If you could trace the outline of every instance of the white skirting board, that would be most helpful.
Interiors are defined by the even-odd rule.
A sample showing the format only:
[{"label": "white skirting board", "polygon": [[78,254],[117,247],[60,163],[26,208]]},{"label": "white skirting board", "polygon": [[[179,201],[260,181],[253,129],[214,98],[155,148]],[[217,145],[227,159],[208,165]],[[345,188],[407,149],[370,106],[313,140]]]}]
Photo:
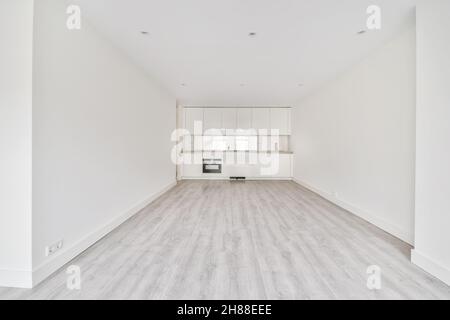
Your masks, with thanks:
[{"label": "white skirting board", "polygon": [[425,271],[444,282],[450,286],[450,270],[439,263],[430,258],[414,249],[415,250],[411,250],[411,259],[412,263],[416,265]]},{"label": "white skirting board", "polygon": [[132,208],[123,214],[115,218],[100,228],[81,239],[78,242],[64,250],[60,253],[56,255],[50,260],[34,269],[32,275],[32,284],[35,286],[87,249],[127,220],[139,212],[154,201],[159,197],[174,187],[178,183],[174,181],[155,194],[149,197]]},{"label": "white skirting board", "polygon": [[[266,177],[246,177],[246,179],[240,181],[292,181],[293,179],[289,177],[278,177],[274,178]],[[234,181],[227,177],[183,177],[179,180],[208,180],[227,181]]]},{"label": "white skirting board", "polygon": [[329,201],[372,224],[394,236],[411,245],[414,245],[414,236],[409,232],[382,219],[378,218],[373,214],[361,209],[354,205],[345,202],[328,193],[318,189],[305,182],[299,180],[294,178],[293,181],[302,186],[319,195]]},{"label": "white skirting board", "polygon": [[10,270],[0,269],[0,287],[4,287],[25,288],[32,288],[32,273],[30,269],[30,271],[22,270]]}]

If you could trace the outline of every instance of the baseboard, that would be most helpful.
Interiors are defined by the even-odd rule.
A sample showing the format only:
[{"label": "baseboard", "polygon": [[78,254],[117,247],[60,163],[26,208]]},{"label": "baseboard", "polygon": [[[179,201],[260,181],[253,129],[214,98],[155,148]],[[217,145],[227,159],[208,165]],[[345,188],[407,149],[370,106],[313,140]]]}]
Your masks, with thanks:
[{"label": "baseboard", "polygon": [[428,257],[414,249],[415,250],[411,250],[411,259],[412,263],[416,265],[428,273],[439,279],[448,285],[450,285],[450,270],[441,264]]},{"label": "baseboard", "polygon": [[[245,181],[293,181],[292,177],[246,177]],[[224,181],[228,181],[231,179],[228,177],[182,177],[181,180],[209,180]]]},{"label": "baseboard", "polygon": [[108,223],[85,237],[73,245],[67,248],[56,255],[50,260],[42,264],[33,270],[32,277],[32,284],[35,286],[44,280],[91,246],[101,239],[116,228],[150,204],[162,195],[174,187],[178,183],[174,181],[155,194],[152,195],[123,214],[113,219]]},{"label": "baseboard", "polygon": [[32,271],[20,270],[0,269],[0,287],[26,288],[27,289],[32,288]]},{"label": "baseboard", "polygon": [[312,185],[294,178],[293,181],[298,184],[304,187],[317,194],[336,205],[365,220],[390,234],[411,245],[414,245],[414,236],[409,231],[403,230],[397,226],[375,216],[375,215],[368,212],[354,205],[341,200],[337,198],[333,195],[312,186]]}]

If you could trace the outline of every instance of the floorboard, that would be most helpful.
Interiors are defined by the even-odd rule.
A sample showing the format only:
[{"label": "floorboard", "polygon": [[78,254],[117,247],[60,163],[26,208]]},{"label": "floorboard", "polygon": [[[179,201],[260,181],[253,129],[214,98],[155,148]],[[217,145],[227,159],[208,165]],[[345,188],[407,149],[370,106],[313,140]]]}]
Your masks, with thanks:
[{"label": "floorboard", "polygon": [[[239,182],[217,181],[183,181],[170,191],[72,261],[67,265],[78,265],[82,272],[82,289],[72,291],[67,289],[65,267],[32,290],[0,288],[0,299],[450,299],[450,287],[410,263],[410,246],[293,182],[285,181],[253,181]],[[368,289],[366,270],[371,264],[381,267],[382,288],[374,291]]]}]

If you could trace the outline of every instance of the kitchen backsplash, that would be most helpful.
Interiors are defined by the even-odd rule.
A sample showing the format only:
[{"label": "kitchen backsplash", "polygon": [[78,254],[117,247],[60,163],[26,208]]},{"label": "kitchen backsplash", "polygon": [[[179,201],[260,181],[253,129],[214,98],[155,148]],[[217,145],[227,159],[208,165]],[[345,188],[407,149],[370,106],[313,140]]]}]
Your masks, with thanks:
[{"label": "kitchen backsplash", "polygon": [[286,152],[290,150],[289,144],[290,140],[288,136],[194,136],[185,136],[183,142],[183,152],[192,151],[273,151],[282,151]]}]

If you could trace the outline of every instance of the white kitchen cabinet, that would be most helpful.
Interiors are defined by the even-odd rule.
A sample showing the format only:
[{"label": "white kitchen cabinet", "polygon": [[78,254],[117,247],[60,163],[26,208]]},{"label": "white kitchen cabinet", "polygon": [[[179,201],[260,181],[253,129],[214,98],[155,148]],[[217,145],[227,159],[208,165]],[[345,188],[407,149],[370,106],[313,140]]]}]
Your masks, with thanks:
[{"label": "white kitchen cabinet", "polygon": [[[292,179],[293,154],[284,153],[277,155],[264,154],[253,152],[233,152],[213,153],[206,152],[202,153],[191,153],[183,155],[188,161],[183,164],[181,175],[184,179],[196,178],[217,179],[227,179],[230,177],[244,177],[250,180],[255,179],[275,179],[288,180]],[[201,158],[219,158],[223,159],[222,174],[203,174]],[[200,159],[197,158],[197,162],[192,161],[196,154]]]},{"label": "white kitchen cabinet", "polygon": [[189,152],[183,154],[183,163],[182,167],[181,174],[183,178],[200,178],[203,174],[203,168],[202,161],[203,157],[202,152]]},{"label": "white kitchen cabinet", "polygon": [[278,170],[270,177],[273,178],[291,178],[292,176],[292,169],[293,163],[292,165],[293,155],[291,154],[279,154],[279,159],[278,157],[279,163]]},{"label": "white kitchen cabinet", "polygon": [[186,179],[193,178],[191,179],[201,178],[203,174],[202,171],[202,165],[194,164],[186,164],[182,166],[184,167],[183,168],[182,175],[183,173],[183,178]]},{"label": "white kitchen cabinet", "polygon": [[194,126],[195,122],[201,122],[203,127],[203,121],[204,109],[202,108],[185,108],[185,128],[189,131],[191,135],[201,135],[203,134],[202,130],[194,133]]},{"label": "white kitchen cabinet", "polygon": [[237,125],[236,127],[239,131],[244,130],[248,130],[252,128],[252,108],[238,108],[237,111]]},{"label": "white kitchen cabinet", "polygon": [[205,108],[203,118],[204,116],[204,131],[208,131],[207,135],[219,135],[221,134],[222,124],[222,108]]},{"label": "white kitchen cabinet", "polygon": [[236,108],[222,108],[222,125],[221,127],[224,133],[228,135],[232,135],[234,134],[237,127],[237,112]]},{"label": "white kitchen cabinet", "polygon": [[282,135],[290,135],[290,109],[288,108],[271,108],[270,111],[270,129],[273,130],[279,130],[279,134]]},{"label": "white kitchen cabinet", "polygon": [[183,152],[189,151],[188,152],[195,150],[194,149],[194,145],[193,140],[194,142],[194,137],[191,135],[184,135],[182,139],[182,148]]},{"label": "white kitchen cabinet", "polygon": [[259,156],[259,177],[268,179],[281,178],[292,178],[291,161],[292,156],[290,154],[260,153]]},{"label": "white kitchen cabinet", "polygon": [[[264,130],[262,129],[269,130],[270,128],[270,108],[253,108],[252,111],[252,128],[257,129],[259,134],[263,133],[262,132],[258,130]],[[268,130],[267,133],[265,134],[268,134]]]},{"label": "white kitchen cabinet", "polygon": [[[193,134],[194,130],[194,123],[197,121],[202,123],[203,133],[209,129],[208,135],[256,135],[257,133],[261,135],[270,135],[270,131],[275,129],[279,130],[280,135],[291,135],[291,108],[185,108],[185,128]],[[196,135],[201,135],[202,133],[197,132]],[[267,130],[266,132],[259,130]]]}]

